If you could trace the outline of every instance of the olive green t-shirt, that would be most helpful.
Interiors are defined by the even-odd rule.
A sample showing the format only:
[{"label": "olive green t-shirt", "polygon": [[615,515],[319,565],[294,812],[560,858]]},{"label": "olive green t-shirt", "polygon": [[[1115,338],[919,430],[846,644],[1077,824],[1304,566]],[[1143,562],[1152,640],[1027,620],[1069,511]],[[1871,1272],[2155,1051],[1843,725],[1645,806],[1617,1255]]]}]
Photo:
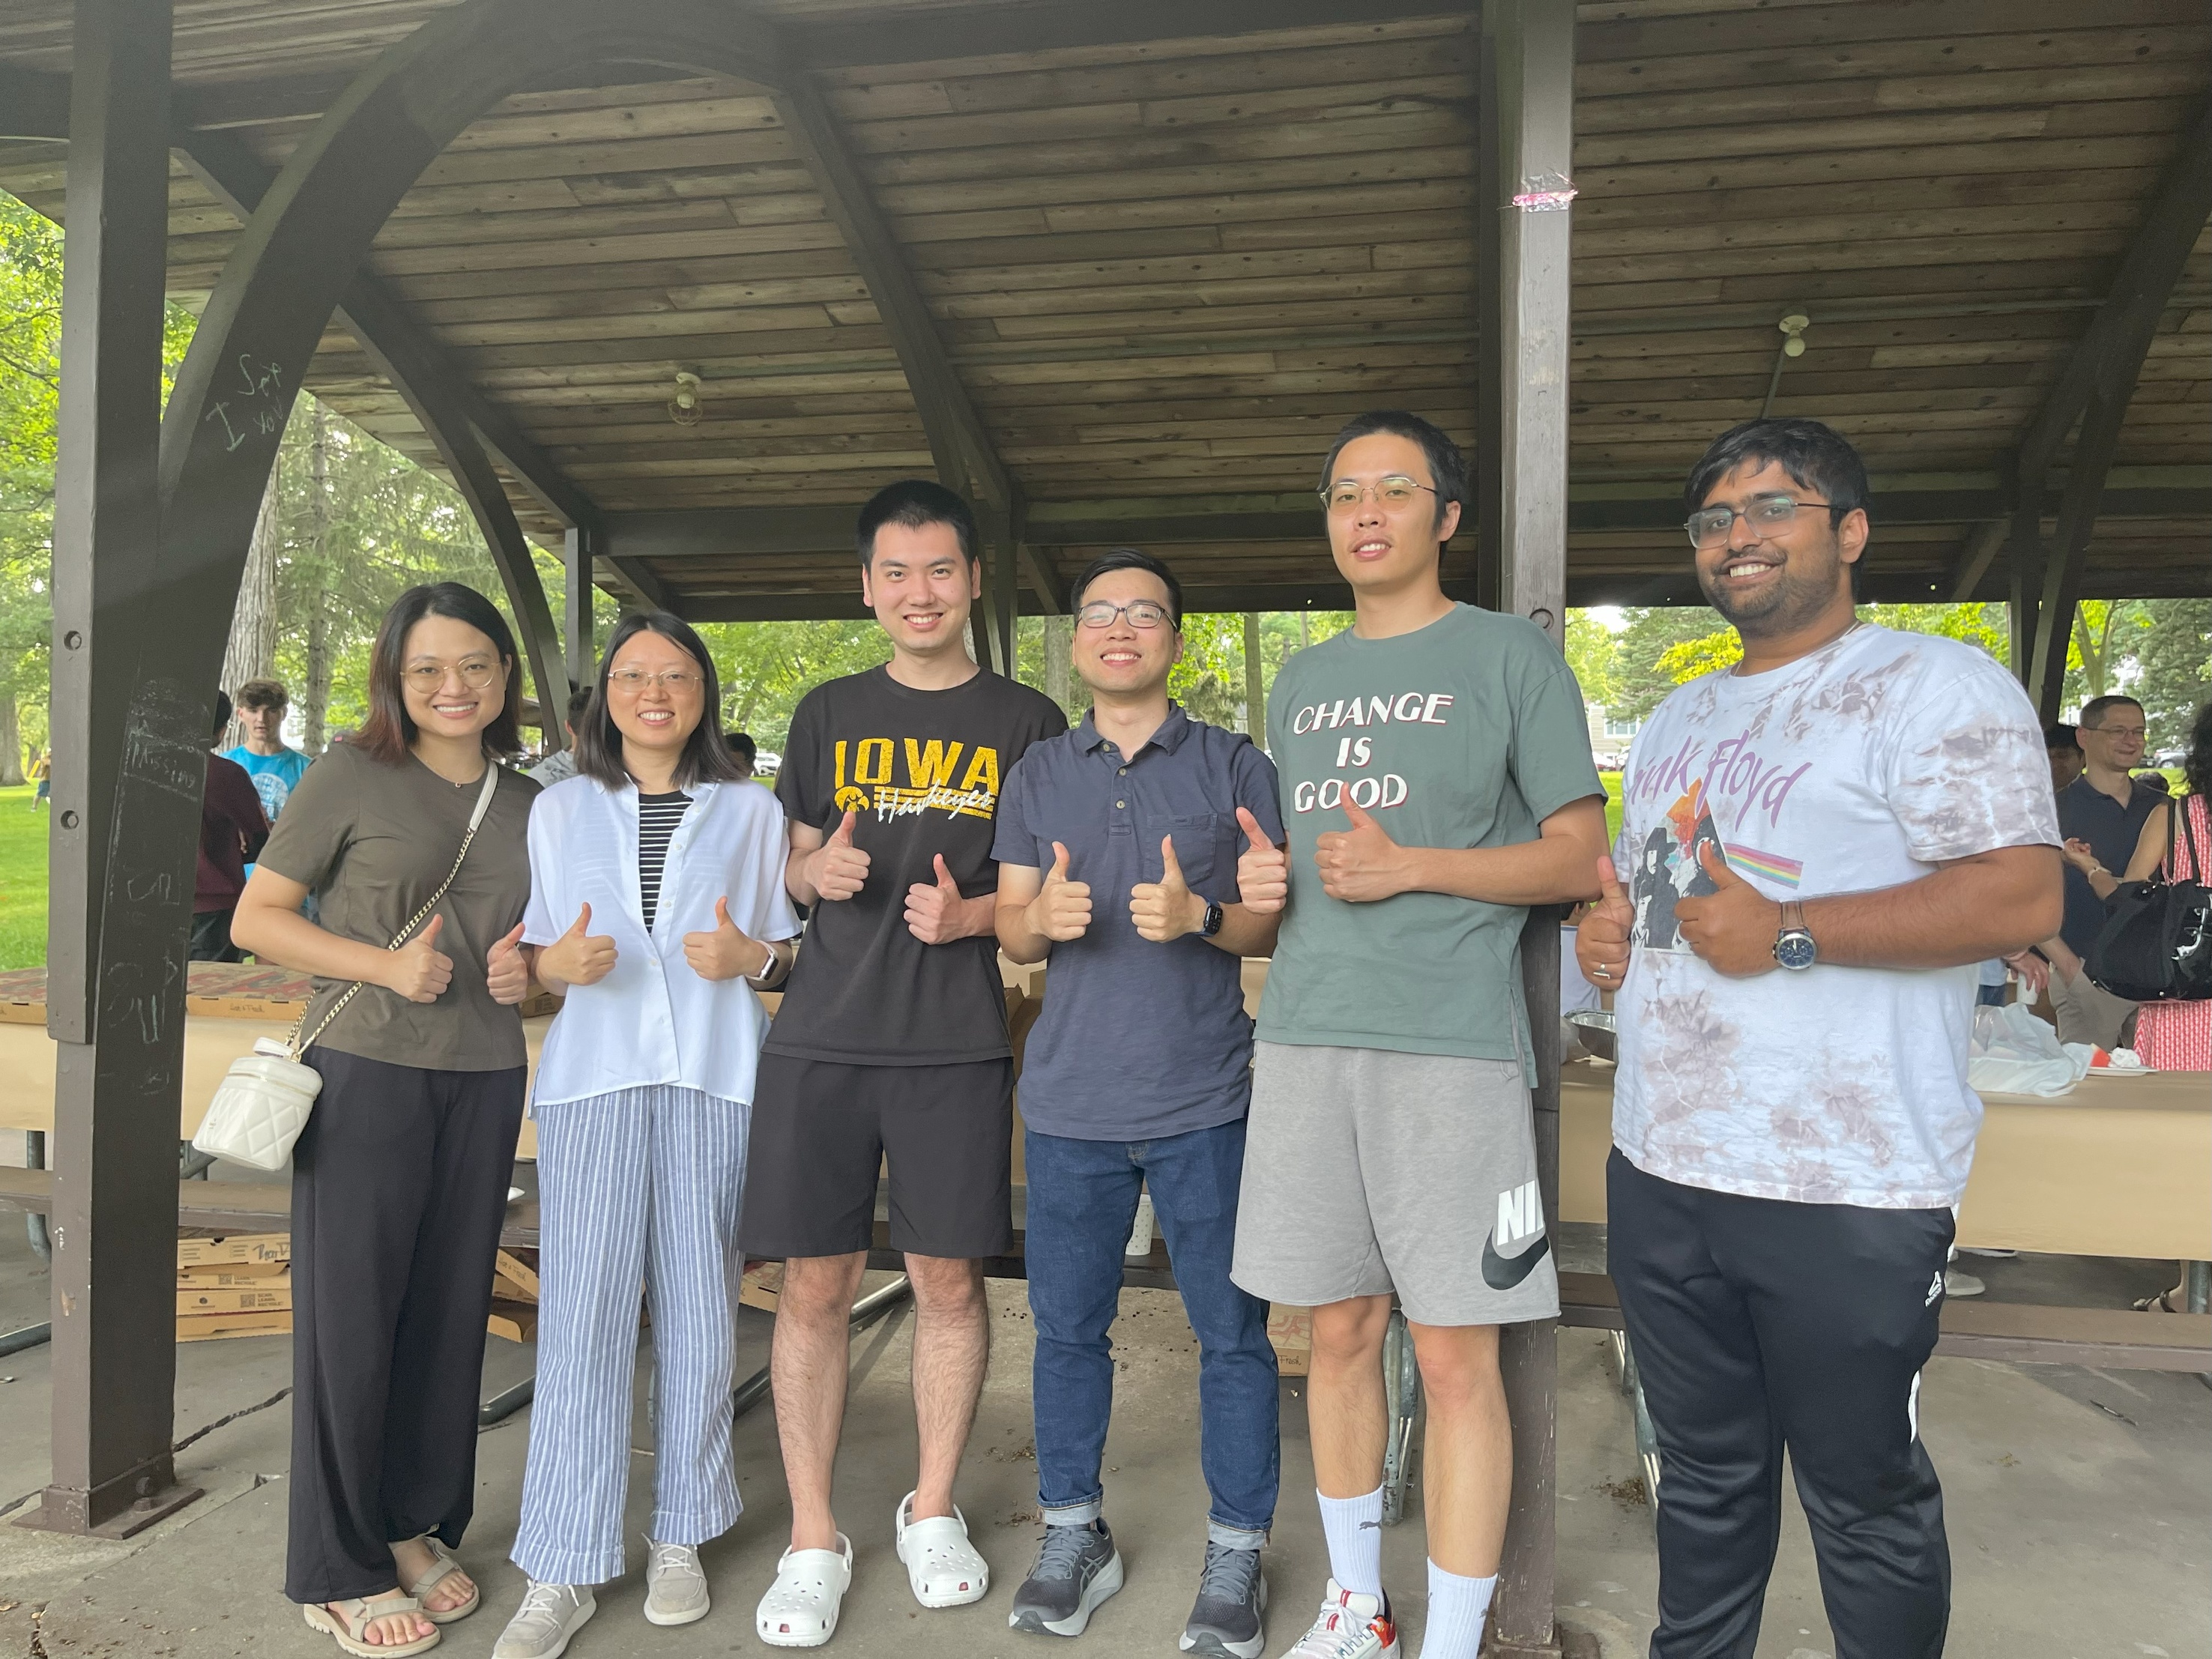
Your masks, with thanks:
[{"label": "olive green t-shirt", "polygon": [[1530,622],[1463,605],[1412,634],[1368,641],[1348,632],[1297,653],[1285,662],[1270,694],[1267,727],[1289,839],[1290,899],[1258,1018],[1256,1036],[1265,1042],[1528,1060],[1518,946],[1526,908],[1421,891],[1367,903],[1335,900],[1323,892],[1314,859],[1319,835],[1352,827],[1342,804],[1347,792],[1399,845],[1450,848],[1498,847],[1535,840],[1542,819],[1577,799],[1603,793],[1592,759],[1580,690],[1557,647]]},{"label": "olive green t-shirt", "polygon": [[[481,778],[456,787],[411,756],[397,766],[384,764],[354,745],[337,743],[301,777],[258,862],[316,890],[322,927],[350,939],[385,948],[451,871],[480,791]],[[493,1002],[486,987],[486,959],[491,945],[521,921],[532,884],[526,830],[538,783],[503,769],[489,807],[451,888],[433,914],[446,918],[435,947],[453,960],[452,983],[434,1003],[416,1004],[380,986],[366,985],[319,1039],[319,1046],[396,1065],[447,1071],[495,1071],[527,1064],[520,1012]],[[349,982],[319,980],[302,1035],[313,1033]]]}]

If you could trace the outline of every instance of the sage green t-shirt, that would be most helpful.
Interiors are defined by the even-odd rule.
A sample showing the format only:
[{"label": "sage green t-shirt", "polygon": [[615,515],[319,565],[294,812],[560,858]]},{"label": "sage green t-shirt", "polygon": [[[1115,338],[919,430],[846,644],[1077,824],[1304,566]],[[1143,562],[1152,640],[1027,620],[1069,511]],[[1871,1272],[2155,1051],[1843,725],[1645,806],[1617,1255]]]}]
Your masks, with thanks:
[{"label": "sage green t-shirt", "polygon": [[1278,769],[1291,868],[1289,904],[1259,1013],[1256,1035],[1265,1042],[1528,1060],[1518,950],[1526,908],[1420,891],[1366,903],[1333,899],[1322,890],[1314,859],[1319,835],[1352,827],[1341,804],[1346,790],[1400,845],[1456,848],[1496,847],[1535,840],[1541,820],[1575,800],[1603,793],[1592,759],[1580,689],[1559,650],[1533,623],[1463,605],[1413,634],[1369,641],[1347,632],[1297,653],[1285,663],[1268,699],[1269,750]]}]

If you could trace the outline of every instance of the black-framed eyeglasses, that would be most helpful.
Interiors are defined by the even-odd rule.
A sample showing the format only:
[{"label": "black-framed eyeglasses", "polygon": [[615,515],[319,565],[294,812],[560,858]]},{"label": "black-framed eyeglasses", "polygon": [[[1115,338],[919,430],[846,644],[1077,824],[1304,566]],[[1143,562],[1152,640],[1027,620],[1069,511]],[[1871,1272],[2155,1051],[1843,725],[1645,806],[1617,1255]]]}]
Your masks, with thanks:
[{"label": "black-framed eyeglasses", "polygon": [[1170,620],[1168,608],[1156,602],[1139,600],[1123,605],[1104,601],[1096,601],[1084,604],[1077,612],[1077,618],[1085,629],[1103,629],[1112,626],[1118,618],[1126,616],[1132,627],[1142,630],[1154,629]]},{"label": "black-framed eyeglasses", "polygon": [[1432,495],[1439,494],[1434,488],[1402,475],[1389,475],[1369,486],[1354,480],[1343,479],[1319,487],[1316,492],[1326,508],[1332,512],[1353,510],[1371,495],[1386,508],[1399,509],[1411,505],[1423,489]]},{"label": "black-framed eyeglasses", "polygon": [[1757,496],[1741,512],[1730,507],[1711,507],[1690,514],[1684,526],[1694,548],[1722,546],[1729,540],[1735,522],[1741,517],[1751,529],[1755,539],[1765,540],[1792,523],[1800,507],[1823,507],[1830,513],[1832,523],[1851,510],[1825,501],[1801,501],[1784,494]]}]

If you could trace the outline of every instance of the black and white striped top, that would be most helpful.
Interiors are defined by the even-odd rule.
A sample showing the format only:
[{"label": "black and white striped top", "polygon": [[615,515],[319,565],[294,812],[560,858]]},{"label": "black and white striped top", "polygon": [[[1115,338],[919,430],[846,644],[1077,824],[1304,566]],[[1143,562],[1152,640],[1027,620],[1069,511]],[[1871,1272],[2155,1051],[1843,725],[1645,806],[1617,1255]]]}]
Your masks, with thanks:
[{"label": "black and white striped top", "polygon": [[653,929],[668,848],[674,833],[691,802],[689,796],[679,791],[661,794],[639,794],[639,884],[643,921],[648,933]]}]

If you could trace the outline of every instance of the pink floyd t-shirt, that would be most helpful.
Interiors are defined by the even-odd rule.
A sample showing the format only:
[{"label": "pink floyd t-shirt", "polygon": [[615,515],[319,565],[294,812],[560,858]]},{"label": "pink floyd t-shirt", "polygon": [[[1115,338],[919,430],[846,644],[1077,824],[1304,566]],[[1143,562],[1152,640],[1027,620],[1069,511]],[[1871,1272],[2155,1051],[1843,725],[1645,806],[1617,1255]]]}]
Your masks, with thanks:
[{"label": "pink floyd t-shirt", "polygon": [[1635,738],[1614,860],[1635,908],[1631,964],[1619,995],[1613,1142],[1643,1171],[1690,1186],[1774,1200],[1923,1209],[1954,1205],[1965,1187],[1982,1110],[1965,1077],[1978,968],[1900,970],[1830,964],[1735,979],[1717,974],[1678,938],[1677,901],[1713,890],[1698,854],[1710,842],[1736,872],[1772,899],[1804,900],[1896,886],[1923,878],[1943,863],[2006,847],[2060,842],[2037,718],[2018,684],[1985,653],[1962,642],[1863,624],[1819,652],[1765,674],[1712,673],[1673,692]]}]

